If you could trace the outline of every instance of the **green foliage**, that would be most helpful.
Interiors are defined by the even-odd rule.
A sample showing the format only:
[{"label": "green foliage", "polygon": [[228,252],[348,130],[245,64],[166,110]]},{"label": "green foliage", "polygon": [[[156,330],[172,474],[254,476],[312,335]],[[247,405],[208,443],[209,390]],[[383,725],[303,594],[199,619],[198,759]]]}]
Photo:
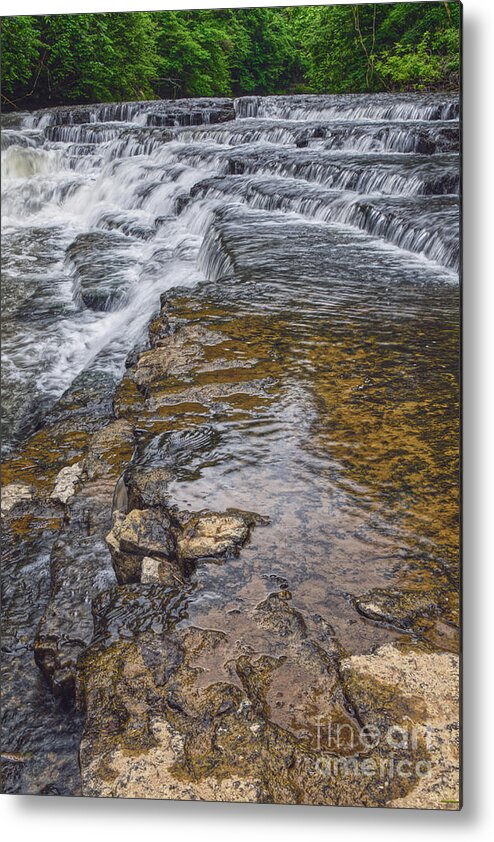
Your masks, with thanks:
[{"label": "green foliage", "polygon": [[383,51],[376,63],[376,70],[382,77],[397,88],[408,87],[413,87],[417,89],[423,89],[426,85],[436,82],[441,78],[443,69],[441,56],[433,53],[431,49],[431,38],[429,33],[425,33],[418,45],[415,47],[399,42],[392,51]]},{"label": "green foliage", "polygon": [[153,13],[157,34],[157,48],[159,55],[159,71],[156,89],[161,96],[187,95],[204,96],[227,94],[231,92],[230,84],[229,59],[233,46],[227,31],[215,13],[208,10],[199,10],[195,12],[177,12],[169,11]]},{"label": "green foliage", "polygon": [[86,99],[92,92],[97,99],[105,99],[111,94],[107,83],[105,69],[112,59],[112,44],[108,34],[106,20],[94,14],[84,15],[44,16],[37,19],[43,48],[42,67],[40,82],[41,89],[45,89],[49,99],[57,101],[78,101]]},{"label": "green foliage", "polygon": [[407,3],[395,7],[382,28],[381,37],[388,39],[392,36],[396,42],[391,49],[382,49],[376,63],[377,70],[388,87],[401,89],[406,88],[419,89],[432,86],[457,87],[459,83],[460,59],[460,12],[458,3],[423,3],[422,15],[417,8],[417,4]]},{"label": "green foliage", "polygon": [[421,3],[372,4],[308,7],[297,9],[294,21],[299,47],[303,55],[306,76],[310,89],[319,92],[359,92],[391,89],[420,88],[426,86],[448,87],[458,84],[460,7],[458,3]]},{"label": "green foliage", "polygon": [[243,40],[244,52],[233,79],[233,86],[236,93],[253,93],[266,94],[284,91],[289,87],[296,64],[296,45],[293,29],[290,25],[290,19],[283,9],[238,9],[230,14],[238,19],[239,24],[243,31]]},{"label": "green foliage", "polygon": [[156,72],[158,61],[155,24],[147,13],[108,14],[54,15],[4,18],[2,22],[2,93],[24,104],[23,99],[29,99],[30,104],[41,104],[134,98],[154,95],[151,81]]},{"label": "green foliage", "polygon": [[35,18],[30,16],[2,18],[1,23],[1,66],[2,88],[3,94],[14,97],[18,95],[23,87],[29,84],[35,68],[39,61],[40,41]]},{"label": "green foliage", "polygon": [[147,13],[137,13],[129,15],[109,13],[80,15],[44,16],[38,19],[41,40],[46,51],[44,59],[44,72],[42,83],[50,99],[56,102],[66,101],[109,100],[122,97],[133,98],[153,94],[150,79],[156,71],[157,57],[155,50],[155,28]]},{"label": "green foliage", "polygon": [[2,58],[2,95],[7,106],[13,102],[22,107],[74,102],[105,101],[159,97],[261,94],[301,91],[324,92],[350,92],[458,86],[460,4],[419,2],[293,7],[31,16],[2,18],[1,34]]},{"label": "green foliage", "polygon": [[186,12],[159,12],[153,14],[158,34],[157,46],[160,57],[160,70],[156,89],[162,95],[186,95],[205,96],[255,92],[260,93],[273,93],[290,83],[290,68],[293,63],[294,45],[289,33],[286,19],[276,9],[257,9],[217,10],[201,10]]},{"label": "green foliage", "polygon": [[111,97],[116,99],[154,97],[153,81],[159,68],[159,56],[157,50],[157,29],[154,21],[148,13],[134,13],[125,15],[121,13],[109,13],[97,17],[105,18],[107,23],[107,33],[112,46],[112,58],[107,65],[107,84],[111,92]]},{"label": "green foliage", "polygon": [[367,90],[370,86],[366,79],[367,67],[358,39],[356,27],[356,15],[358,26],[368,30],[368,6],[340,5],[342,6],[299,7],[294,18],[295,28],[304,58],[305,74],[310,90],[317,92],[337,92]]}]

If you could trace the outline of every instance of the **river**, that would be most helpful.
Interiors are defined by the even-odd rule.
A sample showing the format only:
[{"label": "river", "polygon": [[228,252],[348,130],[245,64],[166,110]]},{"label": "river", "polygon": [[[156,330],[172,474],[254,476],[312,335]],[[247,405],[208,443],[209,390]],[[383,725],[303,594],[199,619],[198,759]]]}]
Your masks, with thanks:
[{"label": "river", "polygon": [[[252,610],[275,586],[287,592],[304,616],[329,621],[345,654],[364,654],[383,644],[413,638],[440,652],[457,652],[457,616],[449,610],[457,592],[458,561],[459,243],[459,102],[447,94],[299,96],[111,104],[52,109],[2,117],[2,311],[4,395],[3,442],[10,477],[20,478],[31,441],[79,389],[112,395],[134,350],[146,347],[147,328],[166,292],[179,319],[196,321],[222,335],[224,354],[185,379],[177,400],[151,403],[132,422],[138,431],[138,460],[174,447],[181,453],[168,492],[182,510],[241,508],[269,517],[269,526],[256,529],[242,554],[227,565],[199,565],[180,622],[223,631],[226,643],[207,668],[207,681],[225,680],[239,640],[249,652],[276,652],[270,636],[252,625]],[[6,731],[14,768],[7,787],[12,791],[78,793],[77,751],[81,717],[54,702],[32,660],[33,638],[50,591],[49,559],[53,541],[44,522],[27,537],[18,530],[5,574],[7,651],[16,666],[6,693]],[[426,624],[371,621],[355,609],[360,595],[391,585],[401,590],[436,588]],[[281,713],[278,723],[295,730],[296,715]],[[213,397],[203,389],[221,383],[223,390]]]}]

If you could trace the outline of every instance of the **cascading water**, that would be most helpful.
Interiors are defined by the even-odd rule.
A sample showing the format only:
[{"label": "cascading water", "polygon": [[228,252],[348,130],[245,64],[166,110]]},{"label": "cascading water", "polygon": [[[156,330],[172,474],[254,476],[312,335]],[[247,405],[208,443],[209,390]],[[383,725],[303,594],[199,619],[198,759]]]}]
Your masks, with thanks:
[{"label": "cascading water", "polygon": [[[55,109],[9,119],[2,135],[3,288],[4,292],[4,382],[6,394],[4,443],[8,447],[26,433],[83,369],[104,367],[118,377],[129,349],[140,340],[160,295],[169,285],[198,283],[210,269],[198,255],[205,234],[208,243],[220,241],[205,226],[214,226],[214,208],[233,201],[275,213],[284,212],[331,225],[349,225],[452,270],[458,269],[457,198],[458,103],[454,99],[428,95],[246,98],[235,101],[222,100],[134,103]],[[226,257],[210,255],[211,265],[220,266]],[[198,202],[201,210],[199,217],[193,206]]]}]

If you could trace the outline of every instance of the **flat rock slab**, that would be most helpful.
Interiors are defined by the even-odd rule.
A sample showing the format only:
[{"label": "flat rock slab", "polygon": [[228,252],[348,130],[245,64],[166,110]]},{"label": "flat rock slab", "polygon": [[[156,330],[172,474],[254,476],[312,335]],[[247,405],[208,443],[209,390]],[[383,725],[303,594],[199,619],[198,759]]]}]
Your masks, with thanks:
[{"label": "flat rock slab", "polygon": [[[342,674],[355,685],[365,686],[366,682],[395,687],[403,699],[408,701],[410,718],[389,723],[395,730],[391,737],[394,742],[398,759],[406,743],[422,738],[427,748],[428,758],[416,786],[407,795],[391,801],[389,806],[422,809],[458,809],[460,804],[459,763],[459,727],[458,718],[459,696],[459,659],[457,655],[446,653],[430,653],[417,650],[402,651],[388,643],[371,655],[353,656],[342,662]],[[389,731],[383,739],[388,739]]]}]

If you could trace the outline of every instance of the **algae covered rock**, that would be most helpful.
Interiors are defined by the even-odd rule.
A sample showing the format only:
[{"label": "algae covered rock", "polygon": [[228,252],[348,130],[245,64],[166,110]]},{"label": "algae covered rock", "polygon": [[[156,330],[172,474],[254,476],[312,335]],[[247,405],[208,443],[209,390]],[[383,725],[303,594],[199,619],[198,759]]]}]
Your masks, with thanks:
[{"label": "algae covered rock", "polygon": [[433,590],[407,590],[390,588],[388,589],[375,589],[355,598],[355,604],[359,612],[370,619],[405,629],[413,627],[420,618],[429,617],[437,613],[438,599],[438,593]]},{"label": "algae covered rock", "polygon": [[121,466],[126,464],[131,459],[134,447],[134,433],[131,425],[122,419],[112,421],[100,429],[91,439],[84,461],[84,470],[89,480],[96,480],[106,476],[113,476],[121,470]]},{"label": "algae covered rock", "polygon": [[173,378],[190,378],[192,368],[203,360],[206,346],[223,341],[222,336],[200,325],[179,325],[173,333],[165,336],[164,340],[156,339],[154,347],[140,355],[133,373],[133,379],[140,388],[147,387],[158,382],[166,382]]},{"label": "algae covered rock", "polygon": [[[377,769],[380,761],[390,757],[394,750],[384,743],[374,748],[357,744],[339,757],[320,740],[318,744],[293,730],[292,720],[301,702],[297,689],[284,716],[279,711],[279,691],[302,681],[308,693],[306,701],[312,714],[333,697],[327,716],[340,708],[338,672],[328,673],[329,663],[322,649],[308,637],[307,624],[296,619],[288,636],[273,630],[273,645],[280,645],[283,657],[242,656],[230,662],[231,681],[200,682],[204,664],[220,657],[226,638],[220,631],[176,624],[182,613],[187,616],[187,603],[176,590],[156,585],[123,585],[100,595],[94,604],[96,628],[93,642],[79,661],[78,687],[80,702],[85,711],[85,724],[80,753],[83,795],[93,796],[231,800],[279,803],[383,805],[392,798],[405,798],[418,781],[414,765],[425,756],[421,744],[401,753],[413,766],[411,775],[390,777],[385,787],[379,775],[358,772],[363,762]],[[386,686],[385,704],[389,698],[391,722],[400,721],[415,706],[403,703],[397,689]],[[369,702],[377,698],[370,678],[369,689],[363,690],[370,709],[360,700],[361,726],[374,719]],[[296,613],[285,600],[278,600],[281,614]],[[277,602],[275,597],[260,609],[259,618]],[[355,689],[350,679],[357,673],[353,668],[347,681],[348,693]],[[322,726],[327,722],[325,715],[318,718]],[[334,760],[342,764],[335,773]]]}]

